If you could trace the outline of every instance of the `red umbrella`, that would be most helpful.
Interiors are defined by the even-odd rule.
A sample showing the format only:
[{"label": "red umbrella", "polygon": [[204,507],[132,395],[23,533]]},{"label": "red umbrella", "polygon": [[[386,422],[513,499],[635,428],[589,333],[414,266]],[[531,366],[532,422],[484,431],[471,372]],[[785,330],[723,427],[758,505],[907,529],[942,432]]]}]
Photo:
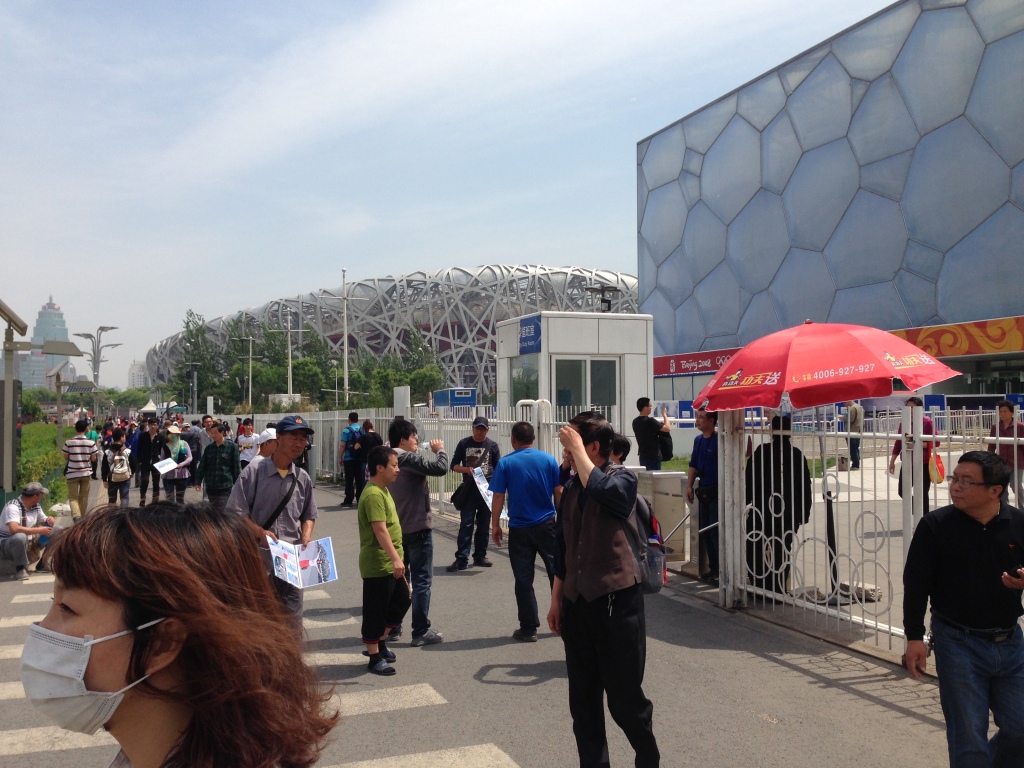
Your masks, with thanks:
[{"label": "red umbrella", "polygon": [[776,332],[751,342],[734,354],[693,400],[713,411],[759,406],[777,409],[785,392],[796,409],[859,398],[892,395],[892,378],[899,378],[912,391],[959,374],[908,342],[880,329],[848,324],[818,324],[808,321],[802,325]]}]

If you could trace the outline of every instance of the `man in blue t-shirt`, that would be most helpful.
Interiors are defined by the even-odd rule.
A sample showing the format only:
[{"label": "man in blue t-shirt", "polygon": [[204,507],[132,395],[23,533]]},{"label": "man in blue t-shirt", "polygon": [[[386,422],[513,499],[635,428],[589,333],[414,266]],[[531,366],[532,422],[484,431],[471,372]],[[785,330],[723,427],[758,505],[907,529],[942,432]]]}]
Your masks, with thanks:
[{"label": "man in blue t-shirt", "polygon": [[364,465],[352,451],[352,446],[363,433],[358,422],[359,418],[357,412],[350,412],[348,416],[348,424],[342,432],[340,440],[339,450],[345,478],[345,492],[342,507],[352,507],[357,503],[365,484]]},{"label": "man in blue t-shirt", "polygon": [[695,426],[702,433],[695,437],[688,470],[687,501],[692,504],[694,500],[694,480],[699,478],[700,482],[696,495],[698,503],[699,528],[703,530],[709,526],[715,526],[699,535],[700,545],[706,553],[709,571],[700,575],[702,579],[715,583],[719,577],[718,479],[718,468],[717,413],[699,409],[695,415]]},{"label": "man in blue t-shirt", "polygon": [[548,575],[549,587],[553,583],[556,548],[555,529],[555,510],[562,493],[558,462],[550,455],[532,448],[535,437],[534,427],[529,422],[517,422],[511,429],[511,442],[514,452],[499,459],[488,487],[493,493],[492,510],[492,539],[496,545],[501,546],[503,532],[499,522],[508,489],[515,489],[508,498],[509,516],[508,550],[515,581],[515,590],[520,628],[513,633],[513,638],[522,642],[536,642],[539,623],[538,609],[533,585],[536,556],[540,555]]}]

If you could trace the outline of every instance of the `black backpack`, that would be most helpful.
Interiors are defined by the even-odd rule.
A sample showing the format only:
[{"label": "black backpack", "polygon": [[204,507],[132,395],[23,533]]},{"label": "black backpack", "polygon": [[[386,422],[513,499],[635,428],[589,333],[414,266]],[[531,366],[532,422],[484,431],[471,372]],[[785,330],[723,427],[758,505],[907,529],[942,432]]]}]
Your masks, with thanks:
[{"label": "black backpack", "polygon": [[[654,594],[660,591],[667,577],[665,556],[660,525],[652,510],[650,502],[638,492],[634,506],[627,520],[623,524],[633,552],[642,592],[646,594]],[[613,471],[621,471],[624,467],[616,467]]]}]

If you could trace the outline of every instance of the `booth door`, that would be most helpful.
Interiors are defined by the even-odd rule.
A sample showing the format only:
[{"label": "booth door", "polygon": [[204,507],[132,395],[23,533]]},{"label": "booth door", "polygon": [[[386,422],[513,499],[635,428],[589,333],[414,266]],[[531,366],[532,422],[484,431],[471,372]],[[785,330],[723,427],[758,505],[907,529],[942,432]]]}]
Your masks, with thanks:
[{"label": "booth door", "polygon": [[556,357],[553,361],[552,401],[557,409],[565,409],[571,413],[587,410],[598,410],[604,413],[609,420],[615,423],[618,416],[619,384],[619,362],[617,358],[566,358]]}]

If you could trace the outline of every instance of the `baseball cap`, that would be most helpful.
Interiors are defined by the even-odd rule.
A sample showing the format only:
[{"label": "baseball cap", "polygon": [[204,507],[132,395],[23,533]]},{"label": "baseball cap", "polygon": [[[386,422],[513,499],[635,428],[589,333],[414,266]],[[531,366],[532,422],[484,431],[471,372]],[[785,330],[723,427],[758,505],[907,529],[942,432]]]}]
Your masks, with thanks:
[{"label": "baseball cap", "polygon": [[256,444],[261,445],[270,441],[277,439],[276,430],[275,428],[268,428],[259,434]]},{"label": "baseball cap", "polygon": [[277,422],[276,429],[276,433],[281,433],[299,430],[305,431],[313,435],[315,432],[300,416],[287,416]]},{"label": "baseball cap", "polygon": [[48,489],[38,482],[30,482],[23,487],[22,494],[24,496],[30,496],[42,494],[44,495],[49,493]]},{"label": "baseball cap", "polygon": [[477,416],[474,420],[472,424],[473,428],[480,427],[484,427],[485,429],[489,429],[489,422],[487,418],[482,416]]}]

